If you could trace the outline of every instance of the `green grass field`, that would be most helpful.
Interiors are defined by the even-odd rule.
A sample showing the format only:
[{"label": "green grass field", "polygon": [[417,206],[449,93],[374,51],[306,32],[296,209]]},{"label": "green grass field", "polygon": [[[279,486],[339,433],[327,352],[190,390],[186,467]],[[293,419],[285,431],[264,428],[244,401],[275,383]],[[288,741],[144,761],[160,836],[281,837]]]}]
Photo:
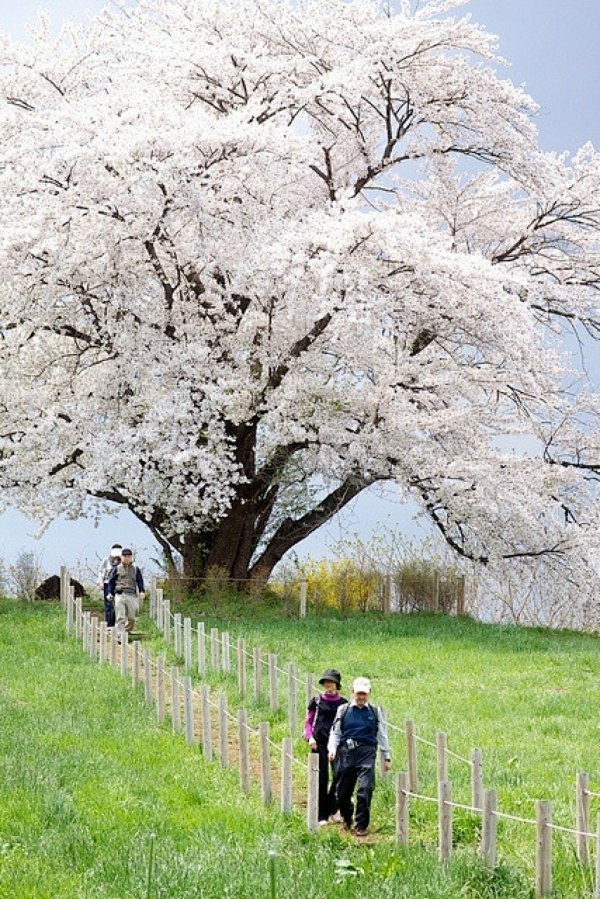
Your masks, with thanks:
[{"label": "green grass field", "polygon": [[[378,784],[373,807],[375,842],[360,846],[333,827],[308,835],[302,813],[286,816],[262,806],[258,786],[245,798],[240,791],[236,770],[222,771],[218,762],[205,763],[200,750],[157,724],[155,713],[117,670],[92,662],[66,632],[63,612],[54,605],[26,606],[6,601],[0,603],[0,893],[2,899],[102,899],[211,897],[281,897],[303,899],[358,897],[519,899],[534,896],[535,828],[515,822],[499,822],[499,869],[488,873],[477,860],[478,818],[464,811],[455,811],[453,860],[444,868],[437,863],[435,806],[414,802],[411,811],[411,846],[407,851],[393,848],[394,802],[392,782]],[[374,685],[374,700],[384,704],[391,722],[401,727],[409,716],[424,739],[434,743],[436,730],[445,730],[452,751],[467,758],[475,746],[483,751],[485,786],[497,788],[500,810],[522,817],[535,818],[535,799],[553,800],[555,824],[575,826],[575,772],[589,771],[592,791],[600,789],[600,753],[596,712],[600,691],[600,643],[594,636],[500,627],[431,615],[294,620],[238,604],[222,619],[206,608],[201,619],[278,655],[280,667],[295,661],[300,675],[334,665],[342,670],[346,687],[358,673],[370,676]],[[593,897],[592,872],[577,865],[572,835],[554,832],[555,897]],[[285,711],[270,715],[266,701],[247,701],[252,722],[270,719],[274,741],[286,734]],[[435,796],[435,757],[433,748],[420,743],[421,792]],[[454,800],[469,803],[469,767],[457,758],[450,761]],[[228,691],[231,710],[240,705],[235,677],[216,673],[207,675],[214,688]],[[406,767],[403,735],[393,730],[394,770]],[[143,622],[154,652],[164,650],[151,622]],[[593,830],[600,799],[592,802]],[[305,744],[297,740],[296,753],[306,753]],[[268,851],[277,853],[271,870]]]}]

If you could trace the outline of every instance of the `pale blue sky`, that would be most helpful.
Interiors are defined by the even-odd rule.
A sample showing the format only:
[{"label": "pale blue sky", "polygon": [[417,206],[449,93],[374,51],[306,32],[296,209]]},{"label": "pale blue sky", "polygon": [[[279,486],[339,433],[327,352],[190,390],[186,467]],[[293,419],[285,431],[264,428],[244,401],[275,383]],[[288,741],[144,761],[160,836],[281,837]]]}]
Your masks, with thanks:
[{"label": "pale blue sky", "polygon": [[[538,123],[541,145],[545,150],[574,151],[589,139],[600,148],[600,0],[472,0],[464,9],[471,12],[472,18],[500,37],[499,53],[512,63],[505,75],[525,87],[541,107]],[[90,521],[54,522],[37,541],[34,536],[38,526],[14,511],[0,515],[0,558],[10,565],[21,550],[35,550],[47,572],[56,571],[61,564],[94,569],[113,542],[132,544],[141,563],[151,569],[151,559],[159,554],[148,531],[127,512],[102,519],[97,527]],[[414,518],[417,508],[397,506],[391,489],[365,494],[343,511],[335,520],[297,548],[299,556],[322,556],[332,542],[356,531],[367,537],[373,530],[400,526],[409,534],[418,533]],[[104,5],[100,0],[49,0],[41,4],[36,0],[0,0],[0,27],[19,39],[26,39],[26,24],[33,22],[40,7],[50,12],[54,26],[69,16],[83,20],[87,12],[94,13]]]}]

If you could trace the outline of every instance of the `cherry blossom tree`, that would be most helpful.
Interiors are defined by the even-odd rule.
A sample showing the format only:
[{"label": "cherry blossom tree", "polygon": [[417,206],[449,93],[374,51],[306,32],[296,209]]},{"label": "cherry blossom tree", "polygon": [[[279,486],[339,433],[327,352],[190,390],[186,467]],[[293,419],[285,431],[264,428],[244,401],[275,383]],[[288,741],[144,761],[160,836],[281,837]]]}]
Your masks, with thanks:
[{"label": "cherry blossom tree", "polygon": [[597,548],[598,402],[564,344],[565,333],[582,340],[598,335],[600,164],[592,145],[567,158],[538,149],[533,99],[496,73],[495,39],[471,21],[459,0],[430,0],[417,7],[366,0],[147,0],[108,8],[85,28],[69,24],[56,38],[44,17],[26,45],[2,38],[0,297],[0,482],[3,502],[47,521],[59,512],[73,517],[125,506],[147,525],[171,561],[182,557],[185,574],[197,578],[216,565],[240,582],[263,581],[288,551],[369,486],[386,480],[398,484],[399,498],[415,497],[457,554],[482,566],[549,563],[570,578],[593,569]]}]

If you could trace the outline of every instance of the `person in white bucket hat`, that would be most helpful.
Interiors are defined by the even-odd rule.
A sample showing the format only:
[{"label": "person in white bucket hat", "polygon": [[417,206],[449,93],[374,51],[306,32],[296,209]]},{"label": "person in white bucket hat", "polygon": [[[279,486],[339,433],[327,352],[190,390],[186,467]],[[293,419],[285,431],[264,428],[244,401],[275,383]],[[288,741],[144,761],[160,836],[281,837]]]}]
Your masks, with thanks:
[{"label": "person in white bucket hat", "polygon": [[[367,836],[368,830],[372,797],[375,785],[375,770],[377,747],[383,753],[385,771],[391,768],[391,755],[386,724],[380,707],[370,704],[371,684],[367,677],[357,677],[352,684],[352,700],[338,708],[328,742],[329,759],[335,763],[338,802],[345,828],[353,831],[357,837]],[[356,814],[354,818],[353,792],[357,784],[356,803]]]}]

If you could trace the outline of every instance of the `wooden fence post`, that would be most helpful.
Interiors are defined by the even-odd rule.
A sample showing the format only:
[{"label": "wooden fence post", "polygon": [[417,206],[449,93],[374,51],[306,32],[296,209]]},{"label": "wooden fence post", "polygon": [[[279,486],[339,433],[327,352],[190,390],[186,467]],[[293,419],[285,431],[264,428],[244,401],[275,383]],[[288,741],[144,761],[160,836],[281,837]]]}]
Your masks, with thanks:
[{"label": "wooden fence post", "polygon": [[219,632],[217,627],[213,627],[210,631],[211,669],[215,672],[219,666]]},{"label": "wooden fence post", "polygon": [[148,605],[148,616],[153,622],[156,615],[156,574],[152,579],[152,583],[150,587],[150,593]]},{"label": "wooden fence post", "polygon": [[110,631],[110,662],[111,666],[116,667],[117,650],[118,642],[117,637],[114,626]]},{"label": "wooden fence post", "polygon": [[414,793],[418,793],[419,785],[417,758],[416,736],[414,722],[410,719],[406,719],[405,724],[405,733],[406,739],[407,757],[410,791]]},{"label": "wooden fence post", "polygon": [[70,634],[73,630],[74,624],[75,600],[75,594],[74,587],[67,586],[66,591],[66,612],[67,630]]},{"label": "wooden fence post", "polygon": [[220,695],[218,701],[219,738],[219,752],[222,769],[226,769],[229,765],[228,721],[228,703],[226,695]]},{"label": "wooden fence post", "polygon": [[297,702],[296,665],[293,663],[289,663],[288,668],[289,691],[288,698],[288,714],[289,734],[295,735],[297,728]]},{"label": "wooden fence post", "polygon": [[177,660],[180,660],[182,656],[182,616],[180,612],[175,612],[173,618],[173,643],[174,653]]},{"label": "wooden fence post", "polygon": [[250,773],[249,750],[248,727],[248,715],[246,709],[238,709],[237,715],[238,719],[238,740],[239,762],[240,780],[242,791],[247,795],[250,791]]},{"label": "wooden fence post", "polygon": [[482,754],[481,749],[474,748],[471,753],[471,803],[473,808],[478,809],[482,809],[483,805],[483,777]]},{"label": "wooden fence post", "polygon": [[587,864],[589,860],[589,855],[588,838],[584,834],[589,832],[590,827],[589,812],[589,774],[585,773],[578,773],[576,779],[576,846],[577,856],[580,864]]},{"label": "wooden fence post", "polygon": [[444,862],[450,860],[452,851],[452,808],[451,785],[449,781],[443,781],[438,784],[438,820],[439,842],[439,861]]},{"label": "wooden fence post", "polygon": [[145,700],[147,704],[151,705],[153,701],[152,678],[151,655],[151,650],[146,647],[143,653],[144,676],[145,692]]},{"label": "wooden fence post", "polygon": [[238,686],[238,690],[240,697],[244,698],[246,696],[247,688],[246,640],[242,637],[238,637],[237,642],[237,664]]},{"label": "wooden fence post", "polygon": [[69,581],[68,572],[66,566],[62,565],[61,564],[59,574],[59,580],[60,584],[59,589],[60,600],[62,605],[66,608],[68,603],[68,593]]},{"label": "wooden fence post", "polygon": [[171,693],[172,707],[171,711],[172,725],[173,734],[179,733],[181,729],[180,698],[179,687],[179,672],[177,666],[171,666]]},{"label": "wooden fence post", "polygon": [[88,653],[89,640],[90,618],[90,613],[86,611],[82,615],[82,624],[80,641],[82,645],[82,649],[84,653]]},{"label": "wooden fence post", "polygon": [[447,753],[447,735],[443,732],[436,732],[437,778],[438,783],[448,781]]},{"label": "wooden fence post", "polygon": [[197,626],[198,663],[198,673],[200,677],[204,677],[206,673],[206,631],[204,622],[199,622]]},{"label": "wooden fence post", "polygon": [[163,723],[165,716],[165,660],[163,656],[159,656],[157,659],[157,681],[156,685],[157,707],[157,717],[159,724]]},{"label": "wooden fence post", "polygon": [[222,634],[221,642],[222,646],[221,659],[221,667],[223,672],[227,673],[231,671],[230,651],[230,636],[228,632],[224,631]]},{"label": "wooden fence post", "polygon": [[259,724],[259,749],[261,773],[261,792],[263,804],[266,805],[270,804],[272,800],[272,783],[270,761],[269,732],[269,726],[268,722],[263,722]]},{"label": "wooden fence post", "polygon": [[262,677],[261,666],[261,649],[258,647],[253,647],[253,693],[255,701],[259,701],[261,694]]},{"label": "wooden fence post", "polygon": [[138,686],[140,678],[140,665],[139,644],[137,640],[133,642],[133,654],[132,677],[132,683],[135,689]]},{"label": "wooden fence post", "polygon": [[184,710],[186,742],[190,745],[194,745],[195,741],[193,709],[192,702],[192,687],[191,676],[187,675],[183,677]]},{"label": "wooden fence post", "polygon": [[192,623],[190,617],[186,617],[183,622],[184,628],[184,632],[183,636],[184,642],[184,667],[187,674],[191,673],[192,667]]},{"label": "wooden fence post", "polygon": [[202,684],[200,693],[201,697],[202,723],[203,745],[203,755],[206,760],[211,761],[213,756],[212,743],[211,711],[210,706],[210,687],[206,684]]},{"label": "wooden fence post", "polygon": [[383,614],[389,614],[391,611],[392,580],[392,577],[389,573],[384,576],[383,587],[382,608]]},{"label": "wooden fence post", "polygon": [[552,894],[552,804],[548,801],[538,800],[536,804],[536,894],[536,899],[544,899]]},{"label": "wooden fence post", "polygon": [[318,828],[318,803],[319,781],[319,754],[311,752],[308,757],[309,762],[308,769],[307,800],[307,827],[310,832],[315,832]]},{"label": "wooden fence post", "polygon": [[92,660],[96,660],[97,656],[98,646],[98,620],[95,616],[91,618],[91,625],[90,638],[89,653]]},{"label": "wooden fence post", "polygon": [[398,772],[396,779],[396,816],[395,839],[396,845],[408,847],[409,843],[409,780],[407,772]]},{"label": "wooden fence post", "polygon": [[158,630],[162,631],[164,626],[164,604],[163,589],[158,587],[157,586],[156,593],[156,615],[155,622]]},{"label": "wooden fence post", "polygon": [[82,636],[82,628],[83,624],[82,613],[82,603],[80,598],[75,599],[75,632],[76,640],[80,640]]},{"label": "wooden fence post", "polygon": [[105,621],[100,622],[99,650],[99,655],[98,660],[101,665],[105,663],[106,659],[107,641],[107,626]]},{"label": "wooden fence post", "polygon": [[127,676],[128,670],[128,652],[129,636],[126,630],[121,634],[121,647],[120,645],[121,653],[120,659],[121,669],[121,674],[123,677]]},{"label": "wooden fence post", "polygon": [[293,741],[291,737],[285,737],[282,741],[282,756],[281,779],[281,803],[280,807],[282,813],[288,813],[292,811],[293,805]]},{"label": "wooden fence post", "polygon": [[299,616],[301,619],[306,617],[307,609],[307,578],[303,576],[300,580],[300,603]]},{"label": "wooden fence post", "polygon": [[164,605],[163,632],[164,641],[168,646],[170,642],[171,633],[170,614],[170,600],[165,600]]},{"label": "wooden fence post", "polygon": [[270,653],[268,658],[269,664],[269,685],[270,707],[271,711],[275,713],[279,709],[277,682],[277,658],[276,654]]},{"label": "wooden fence post", "polygon": [[486,788],[483,792],[482,831],[482,837],[480,847],[480,856],[488,869],[494,869],[496,865],[497,814],[496,816],[497,804],[496,790]]}]

